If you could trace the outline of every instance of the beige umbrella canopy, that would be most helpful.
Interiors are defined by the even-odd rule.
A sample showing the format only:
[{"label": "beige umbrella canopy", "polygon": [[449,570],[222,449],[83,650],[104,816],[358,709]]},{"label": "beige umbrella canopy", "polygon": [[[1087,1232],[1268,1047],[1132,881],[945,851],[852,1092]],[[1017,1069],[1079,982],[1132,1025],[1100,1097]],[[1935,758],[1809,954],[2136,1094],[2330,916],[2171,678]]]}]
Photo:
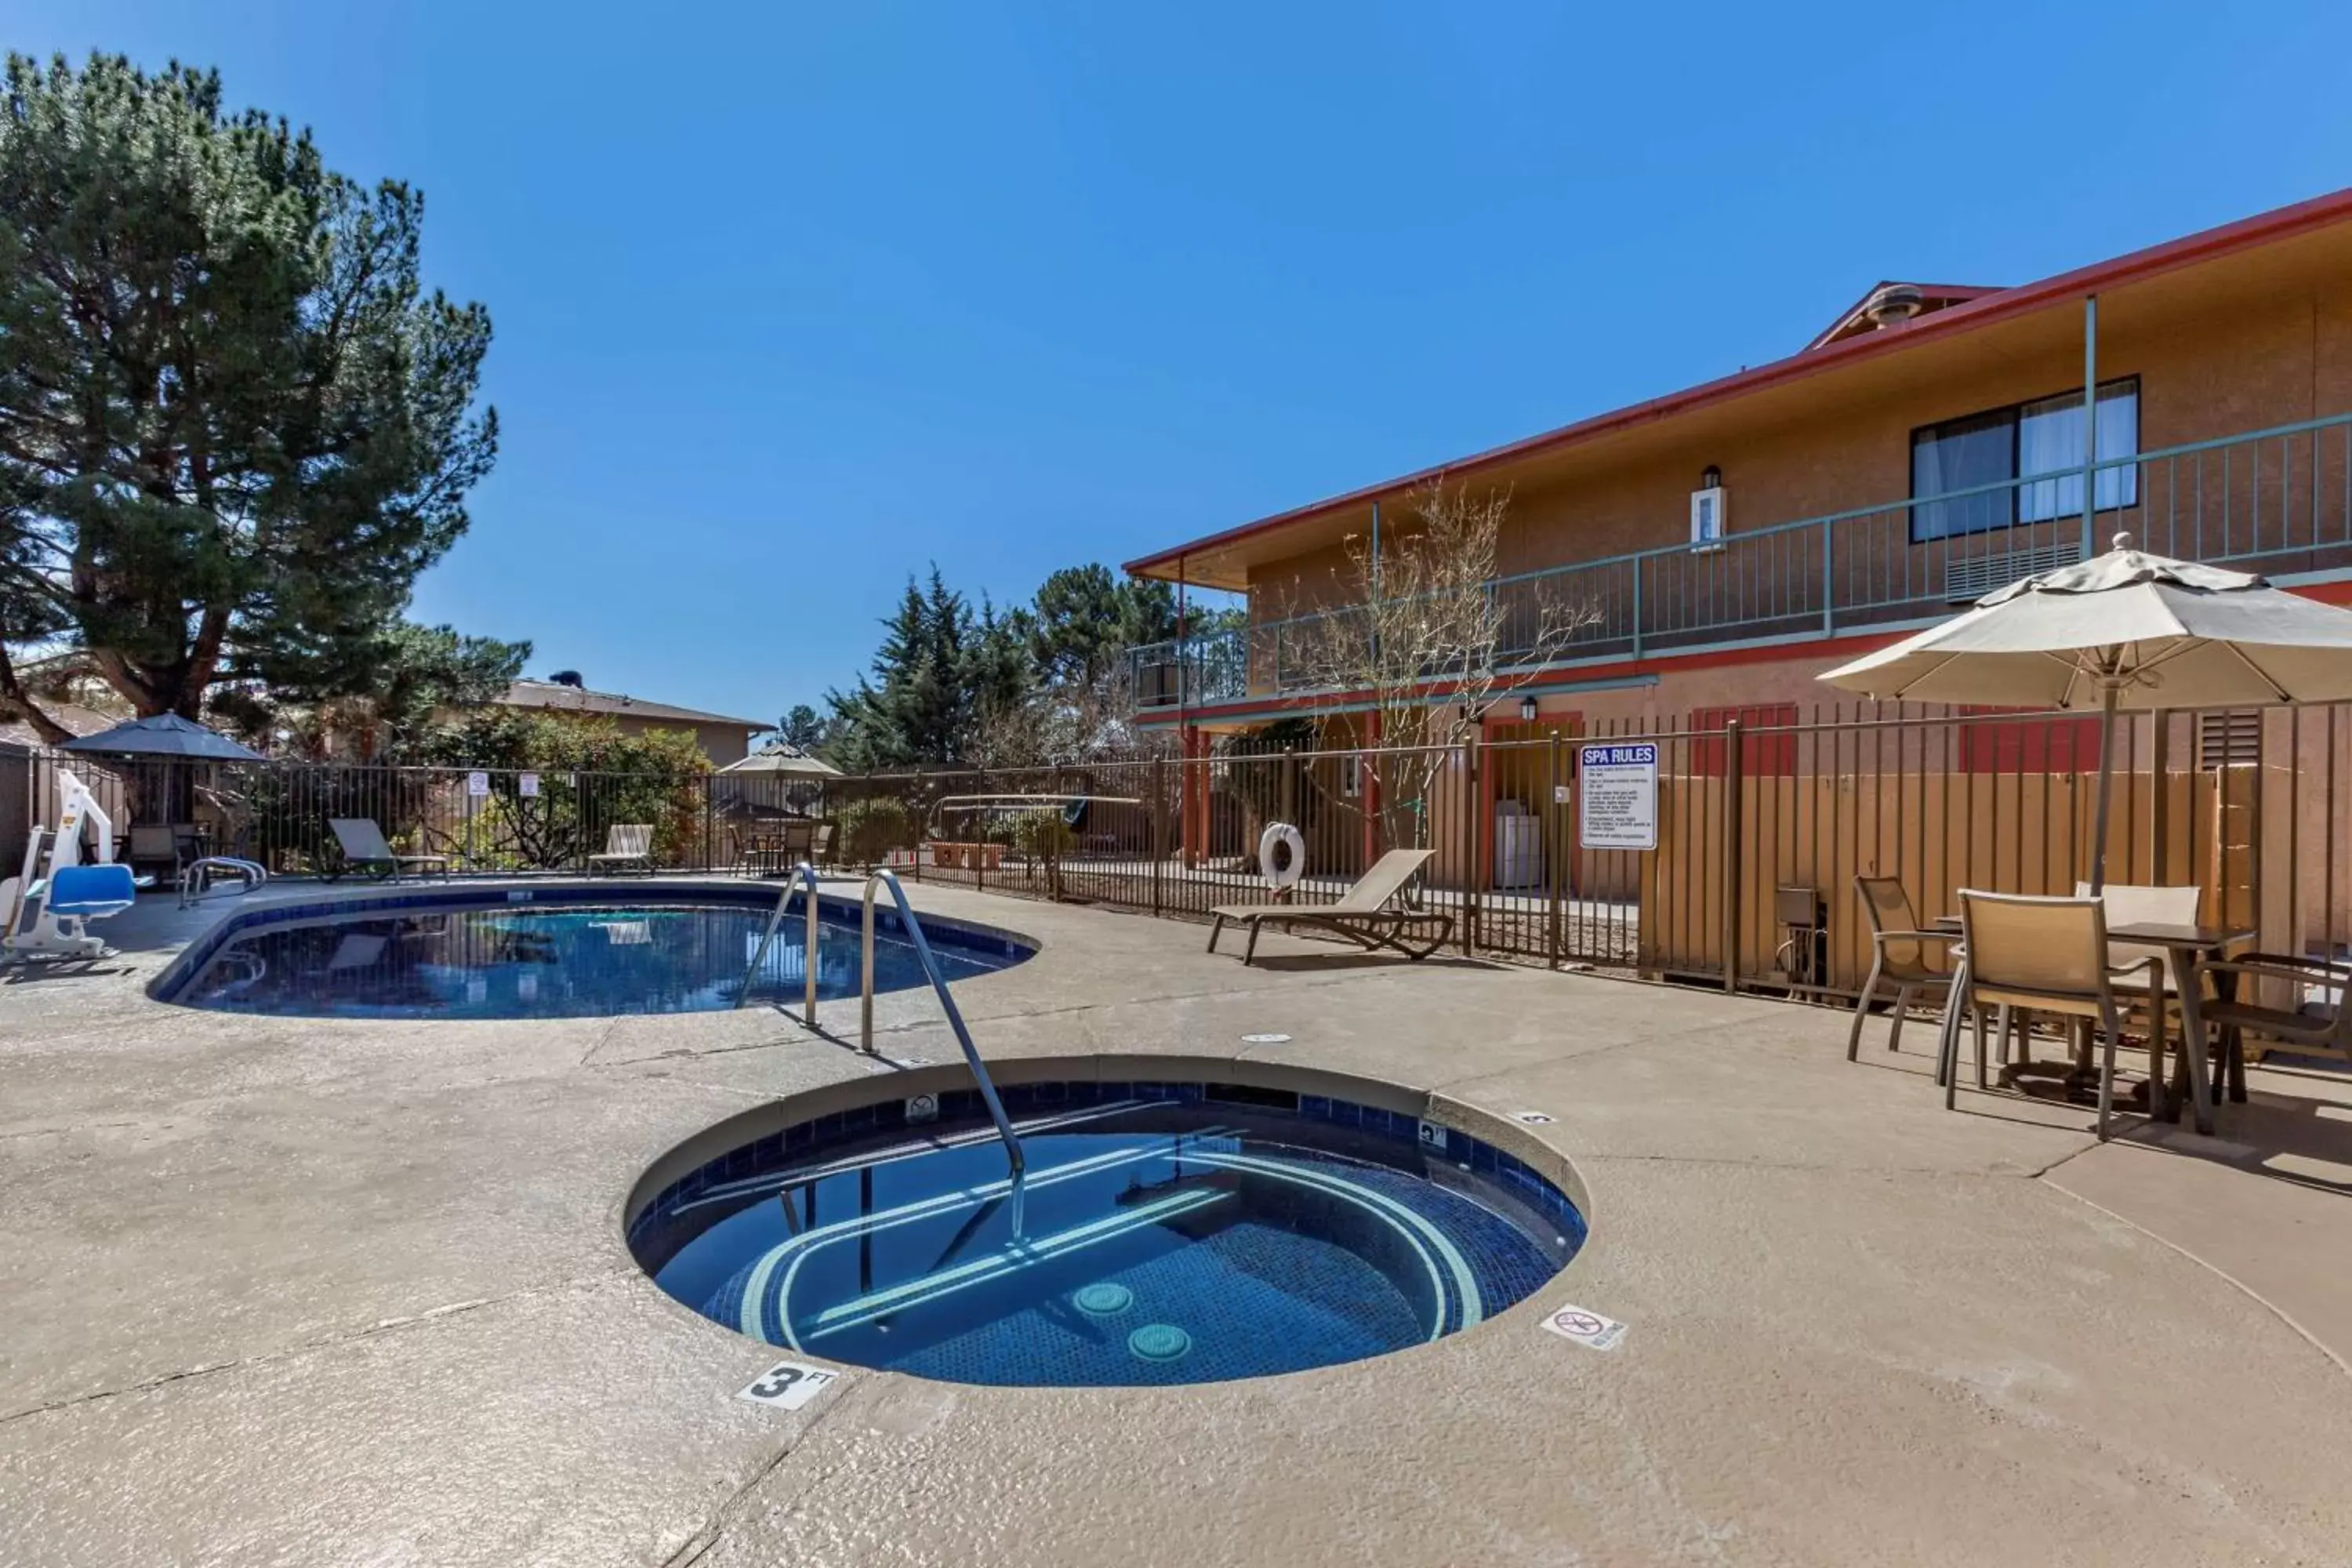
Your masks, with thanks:
[{"label": "beige umbrella canopy", "polygon": [[2095,710],[2101,713],[2101,769],[2095,819],[2092,887],[2103,889],[2111,763],[2109,741],[2115,711],[2247,704],[2319,702],[2352,699],[2352,613],[2275,588],[2260,576],[2142,553],[2120,534],[2107,555],[2026,578],[1996,591],[1958,617],[1822,675],[1824,681],[1880,699]]},{"label": "beige umbrella canopy", "polygon": [[731,774],[763,773],[817,777],[841,777],[839,770],[817,758],[789,745],[776,745],[751,754],[718,771]]}]

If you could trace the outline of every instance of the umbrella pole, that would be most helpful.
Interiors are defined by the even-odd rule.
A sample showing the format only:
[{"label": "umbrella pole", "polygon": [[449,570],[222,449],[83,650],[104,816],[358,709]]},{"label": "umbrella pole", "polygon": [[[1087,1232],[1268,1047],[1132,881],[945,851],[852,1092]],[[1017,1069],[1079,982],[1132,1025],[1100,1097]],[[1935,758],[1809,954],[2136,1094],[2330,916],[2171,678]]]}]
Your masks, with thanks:
[{"label": "umbrella pole", "polygon": [[2100,764],[2096,789],[2090,891],[2093,898],[2100,897],[2104,891],[2112,779],[2112,732],[2118,698],[2117,687],[2111,683],[2104,688],[2099,731]]}]

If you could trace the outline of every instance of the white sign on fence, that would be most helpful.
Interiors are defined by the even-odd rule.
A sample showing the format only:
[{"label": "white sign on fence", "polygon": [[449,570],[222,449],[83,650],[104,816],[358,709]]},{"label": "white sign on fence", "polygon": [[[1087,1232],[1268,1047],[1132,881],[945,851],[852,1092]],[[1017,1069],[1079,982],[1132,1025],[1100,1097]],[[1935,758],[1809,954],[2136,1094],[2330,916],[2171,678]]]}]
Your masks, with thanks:
[{"label": "white sign on fence", "polygon": [[520,796],[526,798],[534,797],[540,795],[540,775],[534,772],[522,772],[518,777],[518,789]]},{"label": "white sign on fence", "polygon": [[1656,849],[1657,749],[1654,742],[1586,744],[1580,747],[1580,843],[1589,849]]},{"label": "white sign on fence", "polygon": [[467,794],[473,797],[487,797],[490,792],[488,773],[483,771],[473,771],[468,773],[467,780]]}]

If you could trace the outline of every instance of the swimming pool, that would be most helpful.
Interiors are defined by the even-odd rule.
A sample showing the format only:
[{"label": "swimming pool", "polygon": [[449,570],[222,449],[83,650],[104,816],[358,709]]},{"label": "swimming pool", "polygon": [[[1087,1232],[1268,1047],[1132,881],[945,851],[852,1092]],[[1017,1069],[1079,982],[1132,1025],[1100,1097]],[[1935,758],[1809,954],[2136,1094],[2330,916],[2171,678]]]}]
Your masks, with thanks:
[{"label": "swimming pool", "polygon": [[[155,987],[159,997],[195,1008],[274,1016],[419,1019],[551,1018],[716,1010],[736,1007],[777,892],[756,889],[619,899],[609,886],[425,893],[241,913],[178,961]],[[1004,934],[932,918],[922,928],[950,982],[1000,970],[1030,956],[1033,948]],[[820,898],[819,999],[857,995],[861,946],[857,907]],[[750,988],[751,1001],[801,1002],[805,969],[804,908],[797,898]],[[877,911],[877,991],[888,991],[926,983],[896,911]]]},{"label": "swimming pool", "polygon": [[1470,1329],[1522,1300],[1559,1273],[1585,1240],[1584,1218],[1562,1190],[1532,1167],[1460,1130],[1336,1097],[1210,1082],[1066,1082],[1006,1086],[1003,1096],[1021,1127],[1028,1173],[1013,1182],[1003,1145],[970,1093],[939,1095],[937,1125],[908,1124],[930,1110],[929,1096],[871,1106],[793,1124],[709,1161],[664,1186],[632,1217],[630,1247],[661,1289],[700,1313],[752,1338],[809,1356],[969,1384],[1091,1385],[1178,1384],[1267,1375],[1382,1354]]}]

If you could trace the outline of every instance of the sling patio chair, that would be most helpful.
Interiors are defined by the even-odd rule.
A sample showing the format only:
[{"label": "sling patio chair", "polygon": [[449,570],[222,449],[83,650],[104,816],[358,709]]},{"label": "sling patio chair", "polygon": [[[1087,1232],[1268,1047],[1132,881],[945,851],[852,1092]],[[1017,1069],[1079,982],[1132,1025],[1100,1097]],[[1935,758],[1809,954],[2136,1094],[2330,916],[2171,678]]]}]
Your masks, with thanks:
[{"label": "sling patio chair", "polygon": [[606,849],[587,857],[590,875],[632,869],[650,876],[654,870],[650,847],[654,826],[649,824],[614,824],[609,829]]},{"label": "sling patio chair", "polygon": [[1860,992],[1849,1036],[1848,1060],[1855,1061],[1866,1014],[1883,988],[1891,987],[1895,992],[1887,1049],[1896,1050],[1905,1017],[1915,996],[1924,992],[1948,993],[1953,976],[1949,967],[1937,967],[1929,961],[1930,944],[1943,947],[1958,942],[1958,932],[1921,929],[1907,894],[1899,879],[1857,876],[1853,884],[1871,930],[1871,967]]},{"label": "sling patio chair", "polygon": [[[1987,1088],[1983,1008],[1998,1008],[1996,1030],[2007,1034],[2014,1007],[2086,1019],[2102,1028],[2105,1041],[2099,1066],[2097,1137],[2107,1140],[2114,1092],[2116,1055],[2131,1000],[2141,1001],[2151,1037],[2151,1062],[2161,1063],[2164,1047],[2164,962],[2155,956],[2120,966],[2112,962],[2104,904],[2100,900],[2006,895],[1962,889],[1959,896],[1968,966],[1966,995],[1954,998],[1974,1022],[1978,1088]],[[1947,1105],[1951,1106],[1958,1075],[1957,1059],[1948,1064]],[[2127,988],[2116,983],[2136,977],[2140,984]]]},{"label": "sling patio chair", "polygon": [[[2202,1023],[2221,1030],[2224,1066],[2232,1078],[2231,1097],[2242,1100],[2245,1037],[2253,1036],[2259,1047],[2352,1063],[2352,965],[2319,957],[2249,952],[2223,961],[2200,963],[2195,971],[2200,986],[2210,978],[2227,973],[2235,982],[2227,999],[2202,1003]],[[2270,983],[2275,994],[2266,1001],[2249,994],[2249,981]]]},{"label": "sling patio chair", "polygon": [[[1244,922],[1248,929],[1244,964],[1251,964],[1262,925],[1323,927],[1349,938],[1369,952],[1386,947],[1417,962],[1438,951],[1451,936],[1454,917],[1444,911],[1408,910],[1397,902],[1403,889],[1435,851],[1431,849],[1393,849],[1384,854],[1336,903],[1310,906],[1275,903],[1223,905],[1211,910],[1214,921],[1206,949],[1212,952],[1226,921]],[[1439,926],[1435,938],[1418,947],[1403,934],[1414,927]]]},{"label": "sling patio chair", "polygon": [[449,875],[449,857],[433,854],[398,855],[390,847],[380,826],[373,818],[331,819],[329,824],[342,855],[338,866],[321,871],[322,879],[332,881],[348,872],[373,877],[379,880],[396,880],[413,870],[421,874],[436,870],[446,881]]}]

